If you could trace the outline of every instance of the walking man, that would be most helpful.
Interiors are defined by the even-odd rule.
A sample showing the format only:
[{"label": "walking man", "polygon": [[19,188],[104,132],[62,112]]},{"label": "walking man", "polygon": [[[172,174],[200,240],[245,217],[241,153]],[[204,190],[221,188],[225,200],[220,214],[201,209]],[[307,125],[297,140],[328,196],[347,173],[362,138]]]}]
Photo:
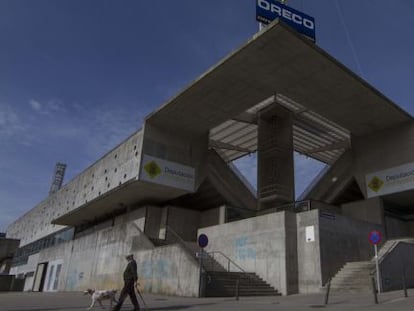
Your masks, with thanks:
[{"label": "walking man", "polygon": [[137,268],[137,264],[132,254],[126,256],[128,263],[126,267],[123,275],[124,281],[124,286],[120,294],[119,300],[116,306],[111,311],[119,311],[127,295],[129,295],[131,301],[134,306],[133,311],[137,311],[140,310],[139,304],[136,297],[135,290],[134,286],[135,286],[138,280]]}]

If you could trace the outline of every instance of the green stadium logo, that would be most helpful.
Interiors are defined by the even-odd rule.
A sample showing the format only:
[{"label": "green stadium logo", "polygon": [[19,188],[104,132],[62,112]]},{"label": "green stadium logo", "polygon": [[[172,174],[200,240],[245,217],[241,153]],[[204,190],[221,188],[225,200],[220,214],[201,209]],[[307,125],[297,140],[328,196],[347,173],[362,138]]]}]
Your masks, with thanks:
[{"label": "green stadium logo", "polygon": [[376,176],[374,176],[371,180],[368,186],[372,191],[377,192],[381,189],[385,182]]},{"label": "green stadium logo", "polygon": [[162,173],[161,169],[155,161],[149,161],[144,167],[144,169],[150,178],[152,179],[156,177]]}]

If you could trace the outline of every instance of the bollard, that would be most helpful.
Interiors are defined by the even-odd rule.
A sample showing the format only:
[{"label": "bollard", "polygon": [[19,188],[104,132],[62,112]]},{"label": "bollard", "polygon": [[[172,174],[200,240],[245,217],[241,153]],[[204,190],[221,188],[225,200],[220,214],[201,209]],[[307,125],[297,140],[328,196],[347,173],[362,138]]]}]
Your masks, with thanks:
[{"label": "bollard", "polygon": [[406,282],[405,273],[403,273],[402,280],[403,285],[404,297],[406,298],[408,297],[407,290]]},{"label": "bollard", "polygon": [[375,304],[378,304],[377,290],[376,287],[375,279],[372,277],[371,276],[372,285],[372,289],[374,297]]},{"label": "bollard", "polygon": [[239,300],[239,284],[240,280],[238,277],[236,280],[236,300]]},{"label": "bollard", "polygon": [[325,295],[325,298],[324,305],[327,305],[328,303],[329,296],[331,283],[331,279],[330,278],[327,284],[327,287]]}]

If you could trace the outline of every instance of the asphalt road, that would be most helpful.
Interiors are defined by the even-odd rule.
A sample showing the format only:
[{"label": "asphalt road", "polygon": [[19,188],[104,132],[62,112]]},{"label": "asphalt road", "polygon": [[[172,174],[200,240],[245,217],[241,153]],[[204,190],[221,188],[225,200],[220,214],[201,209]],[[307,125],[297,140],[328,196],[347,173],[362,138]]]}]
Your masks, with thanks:
[{"label": "asphalt road", "polygon": [[[374,304],[374,296],[367,294],[343,294],[337,293],[330,296],[328,305],[324,307],[324,294],[263,297],[241,297],[238,301],[233,298],[193,298],[177,297],[143,294],[144,298],[149,310],[215,310],[219,311],[270,310],[287,310],[292,311],[322,309],[336,310],[390,310],[394,311],[405,310],[413,310],[414,304],[414,289],[408,291],[408,298],[405,298],[402,291],[396,291],[379,295],[379,304]],[[85,310],[90,304],[90,297],[78,292],[38,293],[4,293],[0,294],[0,311],[73,311]],[[122,310],[130,310],[132,306],[127,298]],[[109,301],[104,301],[105,310],[109,310]],[[92,310],[102,310],[97,303]]]}]

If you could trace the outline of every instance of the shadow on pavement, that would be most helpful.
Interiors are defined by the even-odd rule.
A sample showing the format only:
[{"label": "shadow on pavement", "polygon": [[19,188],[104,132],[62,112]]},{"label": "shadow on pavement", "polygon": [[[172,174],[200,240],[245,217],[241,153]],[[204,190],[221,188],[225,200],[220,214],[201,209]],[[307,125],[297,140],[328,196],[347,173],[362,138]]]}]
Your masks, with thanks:
[{"label": "shadow on pavement", "polygon": [[87,308],[85,307],[71,307],[66,306],[66,307],[51,308],[47,308],[41,307],[43,308],[38,308],[32,309],[34,308],[28,309],[13,309],[1,310],[4,311],[26,311],[24,310],[31,311],[60,311],[77,309],[81,309],[85,310]]},{"label": "shadow on pavement", "polygon": [[[153,311],[158,310],[179,310],[186,309],[192,307],[194,307],[194,305],[174,305],[176,306],[172,306],[154,307],[149,307],[143,310]],[[202,306],[213,305],[217,303],[205,303],[203,304],[197,304],[197,306]]]}]

